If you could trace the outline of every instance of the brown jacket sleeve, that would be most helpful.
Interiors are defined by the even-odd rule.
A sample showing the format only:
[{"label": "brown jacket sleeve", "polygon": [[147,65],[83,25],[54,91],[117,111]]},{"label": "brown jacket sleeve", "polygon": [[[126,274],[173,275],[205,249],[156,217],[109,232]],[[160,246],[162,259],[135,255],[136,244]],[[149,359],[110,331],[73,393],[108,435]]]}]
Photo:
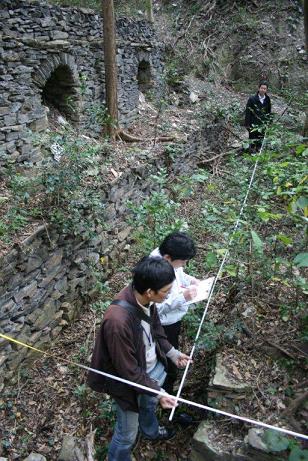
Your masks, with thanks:
[{"label": "brown jacket sleeve", "polygon": [[[120,322],[116,319],[110,318],[105,320],[103,327],[103,333],[109,356],[116,373],[118,376],[128,380],[154,389],[159,390],[160,386],[148,376],[146,372],[140,365],[137,360],[138,354],[138,344],[135,343],[137,339],[134,335],[134,331],[127,322]],[[146,391],[136,388],[137,392],[143,393]]]}]

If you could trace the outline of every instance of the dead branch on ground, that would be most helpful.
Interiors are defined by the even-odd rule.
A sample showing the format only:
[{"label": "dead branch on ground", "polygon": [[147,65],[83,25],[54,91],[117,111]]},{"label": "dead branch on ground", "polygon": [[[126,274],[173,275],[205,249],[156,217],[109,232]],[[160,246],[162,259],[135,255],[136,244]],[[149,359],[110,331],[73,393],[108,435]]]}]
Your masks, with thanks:
[{"label": "dead branch on ground", "polygon": [[92,431],[92,427],[91,427],[89,435],[88,433],[85,440],[86,447],[86,451],[87,461],[95,461],[95,454],[94,441],[96,430]]},{"label": "dead branch on ground", "polygon": [[184,36],[185,38],[188,31],[191,26],[193,19],[194,21],[195,15],[193,15],[188,25],[182,34],[179,35],[174,42],[172,46],[173,46],[173,48],[177,45],[178,41],[182,39]]},{"label": "dead branch on ground", "polygon": [[154,141],[154,145],[157,142],[170,142],[174,141],[175,137],[173,136],[161,135],[163,136],[156,136],[156,135],[152,138],[142,138],[132,135],[129,134],[123,130],[121,130],[116,134],[117,139],[127,142],[137,142]]},{"label": "dead branch on ground", "polygon": [[294,355],[293,355],[281,346],[267,339],[265,339],[266,344],[267,343],[274,348],[275,348],[281,352],[285,355],[294,360],[296,360],[295,359]]},{"label": "dead branch on ground", "polygon": [[221,158],[222,157],[226,155],[228,155],[234,152],[232,151],[226,151],[228,152],[224,152],[220,154],[210,158],[210,159],[203,160],[199,162],[200,165],[213,162],[214,161]]}]

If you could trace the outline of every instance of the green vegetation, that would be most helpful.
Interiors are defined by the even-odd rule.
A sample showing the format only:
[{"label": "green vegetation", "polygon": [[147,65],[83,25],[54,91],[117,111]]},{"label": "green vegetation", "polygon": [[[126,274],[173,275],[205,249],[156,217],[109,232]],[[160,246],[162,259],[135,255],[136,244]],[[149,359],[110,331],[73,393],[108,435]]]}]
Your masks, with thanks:
[{"label": "green vegetation", "polygon": [[[104,156],[109,150],[109,145],[93,142],[81,137],[77,137],[75,132],[67,130],[47,135],[44,141],[45,154],[44,167],[40,165],[32,168],[31,175],[26,171],[22,173],[16,170],[14,166],[9,166],[4,173],[7,189],[7,194],[0,220],[0,238],[5,243],[10,243],[17,232],[27,225],[37,220],[42,221],[46,224],[51,223],[62,230],[66,234],[78,235],[87,238],[95,235],[96,225],[104,226],[104,206],[101,199],[103,192],[100,174],[105,165]],[[53,149],[55,153],[53,159],[51,155]]]},{"label": "green vegetation", "polygon": [[180,203],[176,202],[169,197],[166,189],[168,178],[166,171],[162,169],[155,174],[151,176],[152,181],[157,187],[157,191],[155,191],[139,205],[129,202],[128,206],[132,213],[132,217],[128,222],[136,227],[135,237],[145,253],[149,253],[162,239],[165,235],[176,230],[185,229],[187,226],[185,220],[177,216],[176,210],[180,207]]},{"label": "green vegetation", "polygon": [[290,450],[288,461],[306,461],[308,458],[308,450],[304,449],[301,449],[297,441],[291,440],[275,431],[270,430],[266,430],[264,434],[264,441],[272,453],[278,453],[286,450]]}]

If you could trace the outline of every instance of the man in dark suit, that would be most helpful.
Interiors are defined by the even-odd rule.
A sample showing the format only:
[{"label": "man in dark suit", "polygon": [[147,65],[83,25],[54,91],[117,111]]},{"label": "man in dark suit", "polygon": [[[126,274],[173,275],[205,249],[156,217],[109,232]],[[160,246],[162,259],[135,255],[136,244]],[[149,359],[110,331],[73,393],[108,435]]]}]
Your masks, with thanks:
[{"label": "man in dark suit", "polygon": [[245,125],[248,130],[249,134],[249,138],[251,141],[251,146],[253,150],[260,150],[264,136],[265,128],[266,124],[270,118],[271,110],[271,102],[269,97],[267,94],[268,86],[267,82],[262,81],[259,85],[258,92],[253,96],[249,97],[246,107],[245,116]]}]

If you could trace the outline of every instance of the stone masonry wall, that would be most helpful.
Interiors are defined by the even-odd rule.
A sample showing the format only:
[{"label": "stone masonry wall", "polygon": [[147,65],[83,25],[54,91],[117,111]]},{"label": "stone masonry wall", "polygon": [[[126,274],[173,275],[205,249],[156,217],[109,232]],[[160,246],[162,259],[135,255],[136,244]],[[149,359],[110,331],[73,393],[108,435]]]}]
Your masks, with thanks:
[{"label": "stone masonry wall", "polygon": [[[167,159],[159,153],[149,156],[137,155],[130,159],[126,169],[121,176],[110,183],[104,191],[105,199],[104,229],[100,226],[96,226],[95,235],[89,239],[87,230],[77,238],[63,233],[55,228],[42,226],[20,244],[13,247],[9,253],[0,260],[0,332],[37,347],[46,347],[61,332],[62,328],[75,318],[86,301],[92,299],[96,292],[96,280],[95,273],[100,275],[100,280],[106,280],[114,264],[126,259],[130,246],[132,230],[126,223],[127,207],[127,200],[137,203],[144,197],[149,195],[156,187],[151,179],[152,174],[157,173],[158,169],[166,166]],[[20,365],[24,366],[36,353],[0,338],[0,391],[5,378],[12,378]],[[195,160],[193,156],[179,157],[171,169],[176,174],[181,174],[181,166],[185,163],[185,169],[193,172]]]},{"label": "stone masonry wall", "polygon": [[[1,0],[0,5],[0,165],[17,162],[30,166],[40,161],[40,147],[33,147],[33,133],[44,131],[48,126],[48,101],[56,104],[57,108],[75,123],[79,128],[90,131],[92,136],[101,129],[95,116],[104,100],[104,75],[102,21],[101,16],[91,10],[79,8],[63,8],[27,0]],[[119,79],[119,105],[120,121],[128,123],[133,119],[138,103],[139,92],[137,75],[140,63],[145,62],[149,64],[151,81],[154,88],[159,89],[162,64],[160,58],[161,50],[155,38],[154,32],[149,22],[124,19],[117,21],[117,54]]]}]

